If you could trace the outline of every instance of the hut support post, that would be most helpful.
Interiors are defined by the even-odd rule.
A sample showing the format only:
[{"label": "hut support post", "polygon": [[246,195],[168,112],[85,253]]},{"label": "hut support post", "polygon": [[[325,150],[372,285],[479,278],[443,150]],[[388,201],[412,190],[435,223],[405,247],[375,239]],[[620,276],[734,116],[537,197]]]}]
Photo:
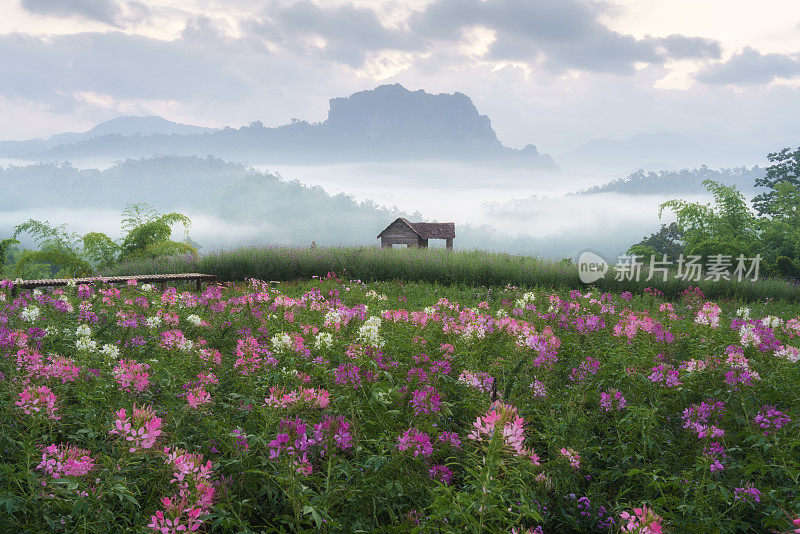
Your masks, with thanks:
[{"label": "hut support post", "polygon": [[446,249],[451,250],[453,249],[453,238],[447,238],[446,241]]}]

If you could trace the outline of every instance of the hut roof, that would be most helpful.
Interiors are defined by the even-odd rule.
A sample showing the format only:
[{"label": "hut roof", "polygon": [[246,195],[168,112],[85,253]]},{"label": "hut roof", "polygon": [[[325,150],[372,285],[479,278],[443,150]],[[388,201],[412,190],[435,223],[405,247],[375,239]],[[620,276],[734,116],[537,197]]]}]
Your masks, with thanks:
[{"label": "hut roof", "polygon": [[[455,226],[453,222],[442,223],[422,222],[411,222],[404,218],[400,218],[395,221],[392,224],[398,220],[402,221],[407,225],[418,235],[424,239],[450,239],[455,237]],[[386,230],[386,229],[377,236],[380,238]]]}]

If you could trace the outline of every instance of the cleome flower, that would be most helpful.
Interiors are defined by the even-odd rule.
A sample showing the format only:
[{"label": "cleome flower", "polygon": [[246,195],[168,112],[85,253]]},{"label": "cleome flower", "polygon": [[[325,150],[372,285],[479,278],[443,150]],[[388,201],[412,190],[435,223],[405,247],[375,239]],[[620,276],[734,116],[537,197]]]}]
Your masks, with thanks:
[{"label": "cleome flower", "polygon": [[477,417],[472,429],[467,437],[478,442],[491,440],[499,428],[501,438],[506,447],[516,455],[527,458],[535,465],[539,465],[539,458],[532,449],[524,448],[524,419],[518,415],[517,410],[514,406],[508,405],[496,400],[484,415]]},{"label": "cleome flower", "polygon": [[116,419],[113,427],[109,434],[118,435],[130,443],[129,453],[135,452],[140,449],[148,449],[153,447],[157,439],[162,434],[162,421],[149,406],[137,408],[134,403],[132,417],[128,417],[125,408],[120,408],[116,413]]}]

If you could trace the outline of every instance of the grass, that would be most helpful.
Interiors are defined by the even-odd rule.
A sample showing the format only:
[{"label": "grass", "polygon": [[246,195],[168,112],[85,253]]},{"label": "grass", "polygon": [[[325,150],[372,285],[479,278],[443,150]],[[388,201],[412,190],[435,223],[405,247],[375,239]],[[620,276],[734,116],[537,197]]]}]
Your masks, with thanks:
[{"label": "grass", "polygon": [[[167,257],[122,264],[104,274],[117,275],[199,272],[217,275],[222,281],[241,281],[251,278],[266,280],[288,281],[323,276],[330,272],[369,282],[395,280],[425,282],[445,285],[464,284],[472,286],[511,285],[522,287],[549,287],[565,289],[581,289],[587,287],[579,280],[577,267],[569,261],[559,261],[474,250],[452,251],[433,249],[383,249],[375,247],[312,247],[269,246],[265,247],[248,247],[196,256]],[[800,302],[800,285],[780,279],[767,279],[756,281],[707,281],[691,282],[671,277],[665,282],[657,278],[651,281],[617,280],[609,274],[592,285],[605,291],[641,293],[647,287],[657,289],[668,299],[677,299],[689,287],[698,286],[708,298],[754,302],[770,299]]]}]

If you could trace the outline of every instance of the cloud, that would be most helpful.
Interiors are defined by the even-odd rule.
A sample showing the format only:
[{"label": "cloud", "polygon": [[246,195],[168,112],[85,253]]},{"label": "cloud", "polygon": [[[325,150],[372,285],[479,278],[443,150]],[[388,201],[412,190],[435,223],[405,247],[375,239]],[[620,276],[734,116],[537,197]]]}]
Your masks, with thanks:
[{"label": "cloud", "polygon": [[329,65],[286,55],[276,55],[248,40],[213,41],[206,43],[195,40],[196,35],[208,35],[216,29],[207,21],[201,20],[187,30],[191,38],[180,38],[169,41],[118,32],[93,32],[43,37],[20,34],[0,35],[0,96],[30,99],[58,107],[68,105],[78,91],[111,96],[119,100],[198,101],[232,102],[239,99],[264,93],[273,88],[287,89],[287,84],[317,83],[331,75]]},{"label": "cloud", "polygon": [[635,64],[642,62],[659,64],[670,58],[705,57],[719,57],[719,45],[713,40],[675,35],[664,38],[645,37],[640,39],[610,29],[599,21],[600,16],[613,9],[609,4],[598,2],[580,2],[576,0],[436,0],[422,11],[411,17],[410,25],[420,36],[440,40],[457,40],[465,28],[480,26],[493,30],[497,37],[488,50],[488,59],[533,62],[542,62],[550,71],[559,72],[574,69],[621,74],[630,74],[636,71]]},{"label": "cloud", "polygon": [[674,34],[666,37],[655,39],[655,43],[664,47],[669,55],[670,59],[682,59],[705,58],[719,59],[721,55],[721,48],[719,42],[709,39],[698,37],[688,37],[681,35]]},{"label": "cloud", "polygon": [[296,53],[315,55],[334,60],[352,67],[360,67],[364,62],[368,53],[380,50],[411,50],[419,47],[420,43],[404,30],[385,26],[372,9],[346,4],[326,8],[308,0],[301,0],[288,4],[273,2],[265,10],[262,18],[249,21],[242,25],[251,33]]},{"label": "cloud", "polygon": [[800,76],[800,60],[790,55],[774,53],[762,54],[757,50],[746,46],[742,51],[734,55],[727,61],[710,65],[696,74],[696,79],[706,84],[717,85],[729,84],[734,85],[758,85],[767,84],[778,78],[792,78]]},{"label": "cloud", "polygon": [[22,7],[32,13],[39,15],[65,17],[76,16],[117,26],[117,19],[121,14],[121,9],[119,4],[113,0],[21,0]]}]

